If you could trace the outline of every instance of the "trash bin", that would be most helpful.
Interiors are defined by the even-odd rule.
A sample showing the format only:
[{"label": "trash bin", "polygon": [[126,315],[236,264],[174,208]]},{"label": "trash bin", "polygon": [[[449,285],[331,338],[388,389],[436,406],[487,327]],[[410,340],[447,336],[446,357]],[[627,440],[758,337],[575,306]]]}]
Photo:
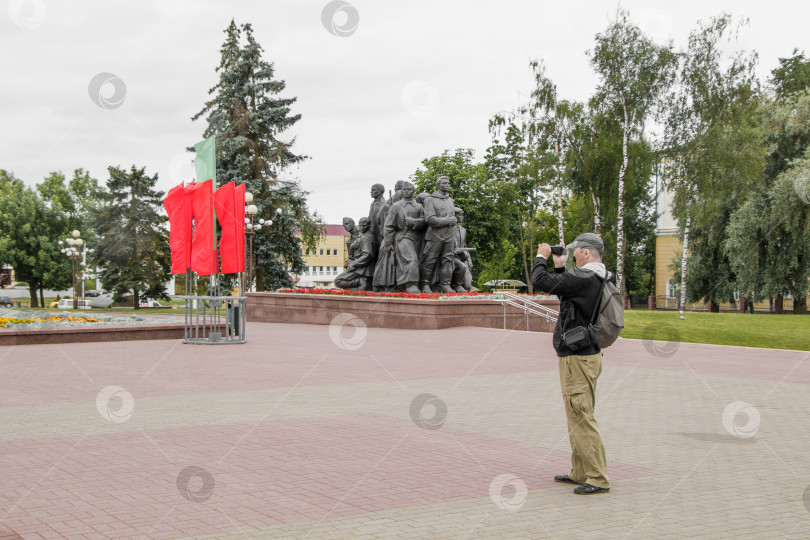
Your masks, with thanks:
[{"label": "trash bin", "polygon": [[240,314],[239,303],[228,301],[226,304],[226,323],[230,328],[233,336],[239,336],[240,322]]}]

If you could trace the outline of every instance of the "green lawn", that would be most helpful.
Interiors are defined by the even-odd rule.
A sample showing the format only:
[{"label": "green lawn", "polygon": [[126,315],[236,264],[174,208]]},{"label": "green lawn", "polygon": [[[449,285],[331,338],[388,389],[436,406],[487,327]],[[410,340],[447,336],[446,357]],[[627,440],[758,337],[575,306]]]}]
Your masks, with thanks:
[{"label": "green lawn", "polygon": [[685,320],[679,320],[679,312],[670,311],[627,310],[625,314],[625,328],[621,334],[623,338],[687,342],[810,351],[810,315],[777,314],[753,314],[690,312],[685,312]]}]

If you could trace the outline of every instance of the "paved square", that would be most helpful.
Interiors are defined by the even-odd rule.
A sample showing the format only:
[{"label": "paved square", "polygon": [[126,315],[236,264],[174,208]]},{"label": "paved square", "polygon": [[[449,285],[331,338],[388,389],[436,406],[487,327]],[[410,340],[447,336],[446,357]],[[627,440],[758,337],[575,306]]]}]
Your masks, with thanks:
[{"label": "paved square", "polygon": [[553,483],[552,475],[568,472],[570,454],[555,359],[548,334],[474,328],[424,331],[249,323],[247,345],[199,347],[168,341],[73,344],[0,348],[0,538],[282,538],[807,538],[810,533],[810,353],[624,340],[606,351],[595,408],[605,441],[612,492],[590,497],[572,495],[572,486]]}]

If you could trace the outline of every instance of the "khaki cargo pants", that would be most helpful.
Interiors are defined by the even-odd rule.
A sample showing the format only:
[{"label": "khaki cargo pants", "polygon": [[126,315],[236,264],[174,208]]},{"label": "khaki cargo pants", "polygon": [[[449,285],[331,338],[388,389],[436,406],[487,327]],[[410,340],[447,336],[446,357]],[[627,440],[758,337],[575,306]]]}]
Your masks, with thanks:
[{"label": "khaki cargo pants", "polygon": [[610,487],[606,471],[606,463],[605,452],[598,424],[594,416],[595,394],[597,380],[602,371],[602,353],[594,355],[572,355],[559,358],[560,379],[567,420],[570,442],[572,450],[572,467],[569,477],[577,482],[585,483],[604,488]]}]

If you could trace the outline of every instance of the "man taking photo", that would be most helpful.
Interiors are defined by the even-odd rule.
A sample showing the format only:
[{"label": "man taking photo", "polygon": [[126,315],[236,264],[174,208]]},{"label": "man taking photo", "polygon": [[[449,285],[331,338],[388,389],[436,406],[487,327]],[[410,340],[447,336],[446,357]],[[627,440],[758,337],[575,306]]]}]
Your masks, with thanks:
[{"label": "man taking photo", "polygon": [[573,493],[585,495],[609,492],[610,485],[606,472],[605,452],[598,424],[594,416],[595,394],[597,380],[602,370],[602,350],[594,340],[575,341],[584,326],[586,330],[594,321],[590,320],[600,300],[603,280],[613,278],[602,262],[604,244],[599,234],[585,233],[578,236],[572,244],[576,268],[566,272],[565,267],[568,256],[568,249],[560,255],[553,255],[553,275],[547,269],[548,260],[552,257],[552,247],[547,243],[539,244],[536,258],[532,267],[531,279],[534,289],[557,295],[560,300],[560,311],[553,335],[553,346],[559,358],[560,379],[572,452],[572,469],[568,474],[555,476],[555,481],[580,484]]}]

